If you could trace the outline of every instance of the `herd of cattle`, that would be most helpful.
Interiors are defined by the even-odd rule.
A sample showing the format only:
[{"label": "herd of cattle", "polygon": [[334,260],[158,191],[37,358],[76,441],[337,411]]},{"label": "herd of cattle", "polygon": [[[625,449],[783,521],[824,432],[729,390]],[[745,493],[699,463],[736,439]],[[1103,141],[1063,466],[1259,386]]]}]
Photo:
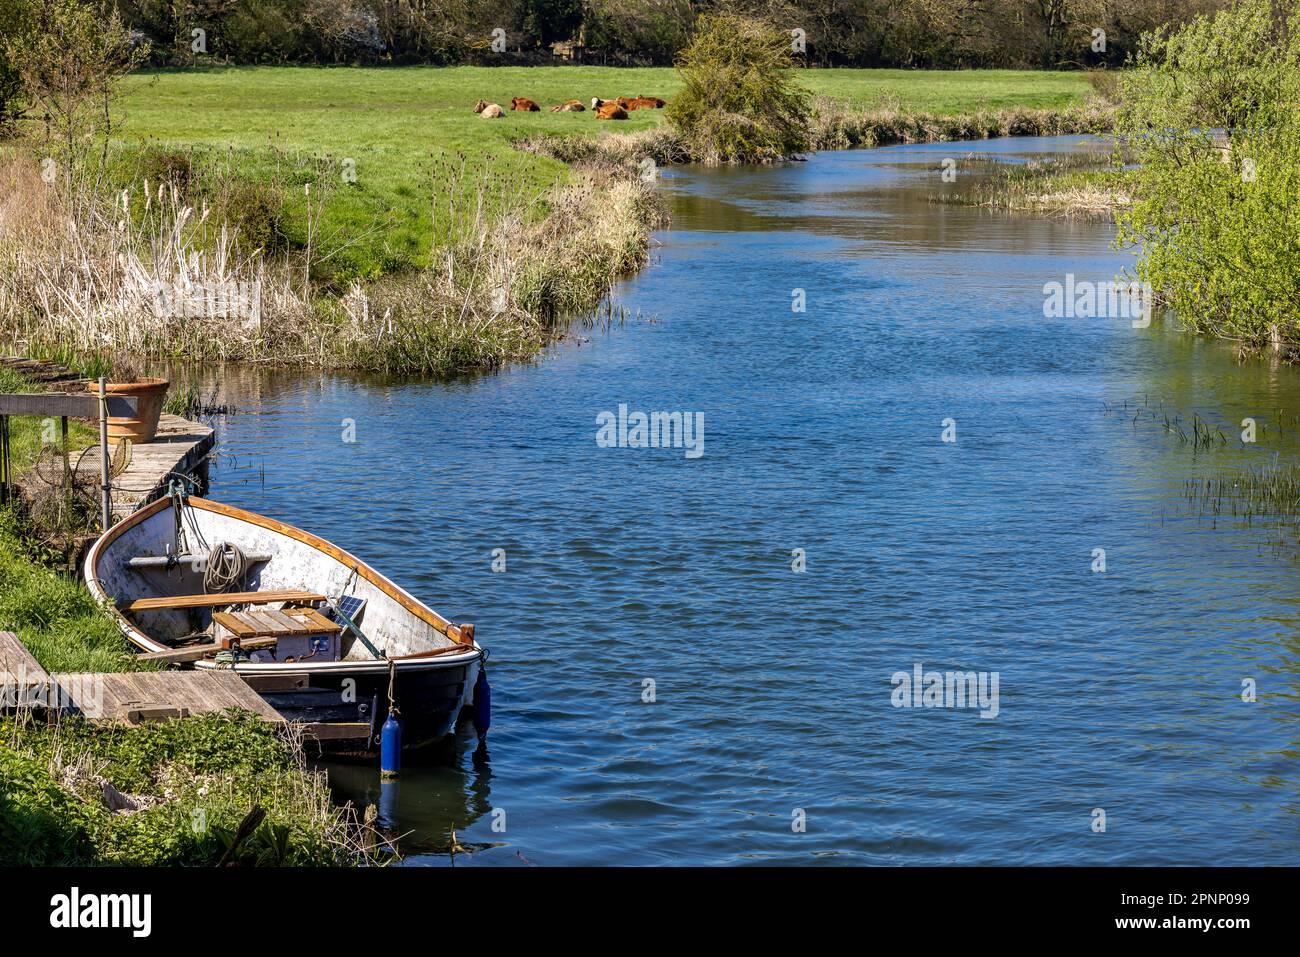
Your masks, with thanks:
[{"label": "herd of cattle", "polygon": [[[610,100],[603,100],[596,97],[592,97],[591,106],[598,120],[623,120],[628,118],[629,112],[639,109],[658,109],[665,106],[665,100],[655,97],[638,96],[634,97],[620,97]],[[500,105],[479,99],[474,108],[474,112],[485,118],[499,118],[505,116],[505,111]],[[541,109],[535,101],[517,96],[511,100],[510,110],[514,111],[537,112]],[[550,112],[583,112],[586,108],[579,100],[569,100],[563,103],[550,107]]]}]

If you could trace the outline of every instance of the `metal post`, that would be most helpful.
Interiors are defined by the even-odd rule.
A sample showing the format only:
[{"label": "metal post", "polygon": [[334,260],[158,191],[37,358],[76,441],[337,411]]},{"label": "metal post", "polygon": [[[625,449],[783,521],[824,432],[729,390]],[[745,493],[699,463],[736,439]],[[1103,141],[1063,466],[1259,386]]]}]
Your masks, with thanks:
[{"label": "metal post", "polygon": [[110,463],[108,447],[108,421],[106,383],[106,377],[101,376],[98,381],[100,404],[100,440],[101,462],[101,507],[102,529],[106,532],[112,525],[110,470]]},{"label": "metal post", "polygon": [[63,472],[63,486],[66,514],[70,517],[72,513],[73,493],[73,486],[69,453],[69,421],[67,416],[61,416],[61,445]]},{"label": "metal post", "polygon": [[0,505],[7,504],[9,500],[10,464],[9,434],[9,415],[0,415]]}]

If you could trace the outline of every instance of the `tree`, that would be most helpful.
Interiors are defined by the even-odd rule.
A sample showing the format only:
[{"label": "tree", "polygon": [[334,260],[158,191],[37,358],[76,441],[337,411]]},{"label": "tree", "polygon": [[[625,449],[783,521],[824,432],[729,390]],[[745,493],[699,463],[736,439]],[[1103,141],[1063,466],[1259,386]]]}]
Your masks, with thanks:
[{"label": "tree", "polygon": [[790,156],[808,148],[809,93],[795,82],[791,70],[793,64],[791,34],[767,22],[729,12],[702,16],[695,36],[677,63],[684,88],[670,102],[666,117],[675,126],[692,157],[698,161],[712,163],[773,161]]},{"label": "tree", "polygon": [[1160,31],[1144,39],[1135,66],[1124,82],[1120,130],[1135,153],[1131,189],[1135,202],[1119,216],[1120,240],[1139,247],[1138,273],[1190,329],[1239,340],[1249,345],[1300,349],[1300,160],[1300,0],[1241,0],[1212,18],[1201,17],[1176,32]]},{"label": "tree", "polygon": [[583,12],[581,0],[524,0],[524,28],[530,34],[536,37],[543,44],[567,39],[574,35],[582,22]]},{"label": "tree", "polygon": [[1,45],[5,59],[14,65],[31,105],[44,116],[46,147],[61,154],[63,174],[70,190],[74,175],[98,135],[102,136],[105,150],[112,125],[110,102],[120,80],[148,56],[148,44],[136,44],[115,10],[96,7],[73,0],[34,0],[31,16],[20,33],[6,37]]},{"label": "tree", "polygon": [[[24,104],[22,80],[16,65],[6,51],[6,44],[0,42],[0,136],[5,135],[13,126],[14,122],[23,112]],[[27,33],[30,28],[31,6],[29,0],[0,0],[0,37],[15,37]]]}]

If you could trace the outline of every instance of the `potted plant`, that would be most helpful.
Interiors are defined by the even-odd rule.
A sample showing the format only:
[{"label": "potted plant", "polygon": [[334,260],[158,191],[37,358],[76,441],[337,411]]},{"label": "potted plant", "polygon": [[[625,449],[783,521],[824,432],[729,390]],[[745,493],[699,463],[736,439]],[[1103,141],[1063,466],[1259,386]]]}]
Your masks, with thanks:
[{"label": "potted plant", "polygon": [[[110,416],[108,420],[108,434],[110,439],[128,439],[134,444],[148,443],[154,438],[169,384],[168,379],[143,376],[140,364],[130,357],[115,356],[106,386],[107,394],[135,398],[137,405],[136,415],[130,417]],[[98,381],[91,381],[88,386],[91,392],[98,394]]]}]

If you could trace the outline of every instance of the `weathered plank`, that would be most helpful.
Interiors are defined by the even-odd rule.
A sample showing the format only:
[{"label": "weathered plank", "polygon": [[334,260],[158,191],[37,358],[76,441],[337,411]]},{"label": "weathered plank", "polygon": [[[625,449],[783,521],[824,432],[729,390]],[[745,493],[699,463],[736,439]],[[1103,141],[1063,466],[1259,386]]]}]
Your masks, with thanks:
[{"label": "weathered plank", "polygon": [[196,671],[137,672],[106,674],[57,674],[51,677],[67,709],[83,714],[89,720],[105,723],[130,723],[149,719],[150,715],[164,715],[183,712],[188,715],[218,712],[238,707],[252,712],[269,722],[280,722],[284,719],[233,671],[202,670]]},{"label": "weathered plank", "polygon": [[254,592],[233,592],[138,599],[126,605],[124,610],[131,613],[149,610],[202,608],[241,603],[267,603],[280,601],[317,602],[325,600],[326,596],[306,591],[285,589]]},{"label": "weathered plank", "polygon": [[[153,663],[174,664],[181,664],[198,661],[221,650],[221,645],[216,642],[202,642],[160,652],[145,653],[138,656],[139,660]],[[275,647],[278,641],[275,637],[260,638],[241,642],[241,646],[245,651],[249,651]]]},{"label": "weathered plank", "polygon": [[9,632],[0,632],[0,707],[28,707],[45,703],[51,683],[51,678],[17,636]]},{"label": "weathered plank", "polygon": [[[0,415],[41,416],[98,419],[100,397],[87,393],[40,392],[42,393],[27,393],[0,394]],[[121,396],[108,396],[106,400],[110,417],[133,417],[136,413],[137,399]]]},{"label": "weathered plank", "polygon": [[371,735],[371,725],[363,722],[298,722],[294,725],[301,730],[306,739],[318,741],[341,740],[353,740],[367,738]]}]

